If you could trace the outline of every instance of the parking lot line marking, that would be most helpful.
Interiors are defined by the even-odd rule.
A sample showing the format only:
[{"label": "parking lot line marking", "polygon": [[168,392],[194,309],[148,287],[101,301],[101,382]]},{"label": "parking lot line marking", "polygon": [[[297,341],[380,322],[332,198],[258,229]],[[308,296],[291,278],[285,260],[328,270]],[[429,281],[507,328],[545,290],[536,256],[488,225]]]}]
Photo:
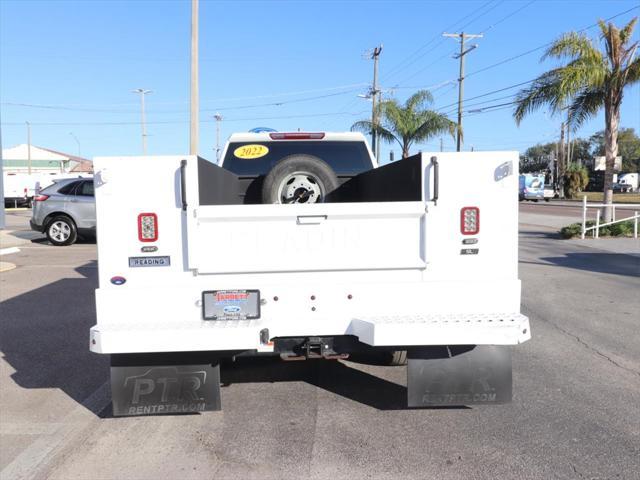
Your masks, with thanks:
[{"label": "parking lot line marking", "polygon": [[96,420],[96,414],[103,410],[110,402],[110,382],[108,380],[95,391],[65,417],[52,432],[43,435],[31,444],[0,472],[0,478],[7,480],[35,478],[57,453],[61,448],[70,443],[71,439],[81,433],[91,421]]},{"label": "parking lot line marking", "polygon": [[54,433],[61,425],[61,423],[7,423],[3,422],[0,426],[0,435],[49,435]]},{"label": "parking lot line marking", "polygon": [[4,248],[0,249],[0,256],[2,255],[6,255],[20,252],[20,249],[16,247],[7,247],[9,248]]}]

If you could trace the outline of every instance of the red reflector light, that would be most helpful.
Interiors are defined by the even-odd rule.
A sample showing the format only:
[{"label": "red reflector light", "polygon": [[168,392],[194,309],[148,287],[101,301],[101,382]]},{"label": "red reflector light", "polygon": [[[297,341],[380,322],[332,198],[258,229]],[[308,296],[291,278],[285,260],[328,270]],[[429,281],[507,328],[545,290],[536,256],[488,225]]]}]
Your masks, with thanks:
[{"label": "red reflector light", "polygon": [[480,223],[479,207],[465,207],[461,209],[460,225],[461,233],[464,235],[474,235],[479,233]]},{"label": "red reflector light", "polygon": [[34,197],[34,201],[39,202],[47,201],[46,200],[50,197],[47,195],[38,195]]},{"label": "red reflector light", "polygon": [[142,213],[138,215],[138,235],[139,241],[144,242],[152,242],[157,241],[158,237],[158,226],[157,215],[154,213]]},{"label": "red reflector light", "polygon": [[272,140],[299,140],[318,139],[322,139],[326,136],[324,132],[313,133],[303,132],[293,132],[291,133],[270,133],[269,135]]}]

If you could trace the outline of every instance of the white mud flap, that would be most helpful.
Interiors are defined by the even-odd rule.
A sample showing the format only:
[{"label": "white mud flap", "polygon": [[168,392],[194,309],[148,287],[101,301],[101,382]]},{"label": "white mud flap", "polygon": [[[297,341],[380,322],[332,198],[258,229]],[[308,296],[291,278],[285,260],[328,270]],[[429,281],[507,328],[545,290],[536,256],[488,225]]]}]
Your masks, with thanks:
[{"label": "white mud flap", "polygon": [[512,396],[512,370],[510,347],[498,346],[444,346],[412,350],[408,352],[407,384],[408,388],[408,407],[460,406],[478,404],[499,404],[510,403]]},{"label": "white mud flap", "polygon": [[111,379],[113,416],[194,413],[221,409],[219,364],[181,364],[159,365],[147,360],[145,365],[140,364],[145,362],[144,357],[137,359],[130,355],[112,356]]}]

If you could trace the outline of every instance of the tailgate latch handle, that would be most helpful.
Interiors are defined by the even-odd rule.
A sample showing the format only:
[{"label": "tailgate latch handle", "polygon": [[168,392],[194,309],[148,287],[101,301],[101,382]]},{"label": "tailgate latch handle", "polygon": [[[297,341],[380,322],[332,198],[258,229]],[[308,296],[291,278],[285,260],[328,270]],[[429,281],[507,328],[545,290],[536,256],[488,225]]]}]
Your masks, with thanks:
[{"label": "tailgate latch handle", "polygon": [[436,156],[432,156],[430,160],[433,167],[433,175],[434,181],[433,196],[432,200],[434,203],[434,205],[437,205],[437,201],[439,196],[439,164]]},{"label": "tailgate latch handle", "polygon": [[181,195],[182,211],[186,211],[187,207],[186,184],[186,172],[187,160],[183,159],[180,163],[180,181]]},{"label": "tailgate latch handle", "polygon": [[297,225],[317,225],[327,220],[327,215],[309,215],[307,216],[297,216]]}]

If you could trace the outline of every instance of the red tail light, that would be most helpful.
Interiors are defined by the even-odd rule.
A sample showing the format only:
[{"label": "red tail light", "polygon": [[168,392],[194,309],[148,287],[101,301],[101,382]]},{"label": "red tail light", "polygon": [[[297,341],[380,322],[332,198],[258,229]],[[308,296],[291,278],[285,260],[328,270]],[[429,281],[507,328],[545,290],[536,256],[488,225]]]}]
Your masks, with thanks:
[{"label": "red tail light", "polygon": [[49,197],[50,196],[46,195],[41,194],[34,197],[34,201],[38,202],[42,202],[47,200]]},{"label": "red tail light", "polygon": [[272,140],[297,140],[318,139],[322,139],[326,136],[324,132],[313,133],[303,132],[294,132],[292,133],[270,133],[269,135]]},{"label": "red tail light", "polygon": [[479,233],[480,225],[480,216],[478,207],[465,207],[461,209],[460,225],[461,233],[464,235],[474,235]]},{"label": "red tail light", "polygon": [[144,242],[152,242],[157,241],[158,237],[158,221],[156,213],[142,213],[138,215],[138,235],[139,241]]}]

